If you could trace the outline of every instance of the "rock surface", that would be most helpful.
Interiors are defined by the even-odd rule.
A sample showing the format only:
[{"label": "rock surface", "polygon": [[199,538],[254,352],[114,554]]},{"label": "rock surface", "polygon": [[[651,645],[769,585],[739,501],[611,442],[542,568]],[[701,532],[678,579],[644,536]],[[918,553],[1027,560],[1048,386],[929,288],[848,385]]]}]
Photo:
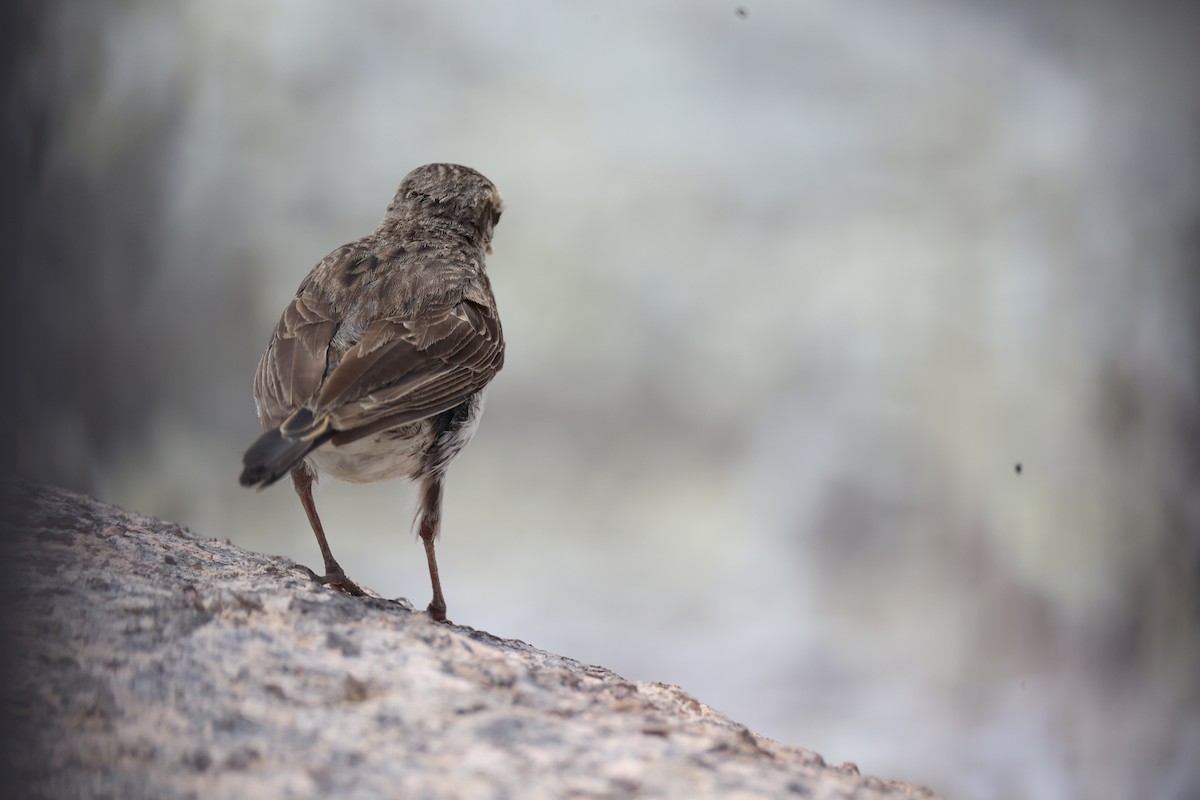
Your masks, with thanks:
[{"label": "rock surface", "polygon": [[123,511],[60,489],[21,485],[10,498],[15,513],[7,564],[21,568],[7,584],[8,642],[9,777],[30,797],[158,798],[335,797],[469,798],[762,797],[846,798],[933,797],[927,788],[861,776],[853,765],[828,766],[818,754],[758,736],[671,685],[627,681],[612,672],[455,624],[437,624],[402,601],[350,597],[320,586],[290,560],[247,552],[224,542],[197,537],[176,525]]}]

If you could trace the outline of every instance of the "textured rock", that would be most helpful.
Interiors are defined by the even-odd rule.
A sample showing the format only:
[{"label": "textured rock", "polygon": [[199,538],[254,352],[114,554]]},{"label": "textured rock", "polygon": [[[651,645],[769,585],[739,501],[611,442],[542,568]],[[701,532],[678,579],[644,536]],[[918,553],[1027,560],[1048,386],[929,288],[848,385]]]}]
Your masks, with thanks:
[{"label": "textured rock", "polygon": [[12,762],[7,771],[32,797],[231,797],[782,797],[836,798],[932,797],[926,788],[859,775],[853,765],[829,767],[817,753],[771,741],[722,716],[672,685],[630,682],[613,673],[462,626],[437,624],[402,601],[345,596],[315,584],[304,569],[285,559],[249,553],[224,542],[197,537],[176,525],[126,512],[63,490],[24,486],[14,492],[15,518],[8,563],[22,568],[7,585],[9,688],[6,698]]}]

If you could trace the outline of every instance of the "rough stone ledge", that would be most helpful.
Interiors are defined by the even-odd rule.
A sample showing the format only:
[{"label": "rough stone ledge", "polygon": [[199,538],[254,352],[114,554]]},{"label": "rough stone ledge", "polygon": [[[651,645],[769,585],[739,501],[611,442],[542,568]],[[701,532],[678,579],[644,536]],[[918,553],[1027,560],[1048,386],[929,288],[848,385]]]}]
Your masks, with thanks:
[{"label": "rough stone ledge", "polygon": [[852,763],[835,768],[811,751],[762,738],[669,684],[629,682],[614,673],[463,626],[438,624],[403,601],[350,597],[316,585],[295,563],[196,536],[179,526],[121,510],[61,489],[27,485],[10,487],[9,567],[21,566],[7,585],[9,691],[5,694],[10,764],[6,773],[28,796],[113,798],[262,797],[540,798],[779,797],[832,798],[933,797],[927,788],[860,775]]}]

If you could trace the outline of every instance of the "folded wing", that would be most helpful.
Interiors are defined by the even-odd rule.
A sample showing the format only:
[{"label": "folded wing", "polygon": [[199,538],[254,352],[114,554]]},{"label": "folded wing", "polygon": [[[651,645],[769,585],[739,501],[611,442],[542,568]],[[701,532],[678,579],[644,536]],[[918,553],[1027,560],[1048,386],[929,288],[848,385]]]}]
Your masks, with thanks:
[{"label": "folded wing", "polygon": [[456,406],[486,386],[502,366],[504,345],[499,321],[491,309],[464,297],[446,308],[424,313],[416,320],[392,318],[378,320],[368,325],[361,340],[348,350],[326,379],[313,405],[316,415],[329,415],[336,443],[349,442],[373,432],[440,413]]},{"label": "folded wing", "polygon": [[242,483],[264,487],[283,476],[312,450],[329,440],[340,444],[453,408],[486,386],[503,365],[504,343],[499,320],[491,307],[465,296],[452,294],[444,303],[424,308],[416,318],[386,317],[368,323],[359,339],[339,355],[336,344],[339,329],[327,304],[302,292],[284,313],[275,337],[258,367],[255,392],[266,432],[245,454]]}]

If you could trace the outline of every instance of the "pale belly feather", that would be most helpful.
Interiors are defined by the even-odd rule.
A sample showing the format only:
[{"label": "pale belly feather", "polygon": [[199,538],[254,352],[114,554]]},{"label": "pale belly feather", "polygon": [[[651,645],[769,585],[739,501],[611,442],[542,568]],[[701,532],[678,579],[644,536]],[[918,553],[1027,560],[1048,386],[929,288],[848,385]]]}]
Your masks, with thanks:
[{"label": "pale belly feather", "polygon": [[[425,454],[432,442],[432,432],[427,424],[417,423],[401,429],[385,431],[339,446],[328,443],[309,454],[308,460],[321,473],[347,482],[366,483],[413,475],[418,472]],[[411,436],[402,435],[409,432],[411,428]]]},{"label": "pale belly feather", "polygon": [[411,423],[338,446],[328,443],[310,453],[307,460],[317,472],[348,482],[365,483],[401,477],[417,478],[423,474],[442,473],[457,453],[470,441],[477,429],[483,408],[485,394],[482,390],[469,398],[456,410],[450,427],[436,430],[433,418]]}]

